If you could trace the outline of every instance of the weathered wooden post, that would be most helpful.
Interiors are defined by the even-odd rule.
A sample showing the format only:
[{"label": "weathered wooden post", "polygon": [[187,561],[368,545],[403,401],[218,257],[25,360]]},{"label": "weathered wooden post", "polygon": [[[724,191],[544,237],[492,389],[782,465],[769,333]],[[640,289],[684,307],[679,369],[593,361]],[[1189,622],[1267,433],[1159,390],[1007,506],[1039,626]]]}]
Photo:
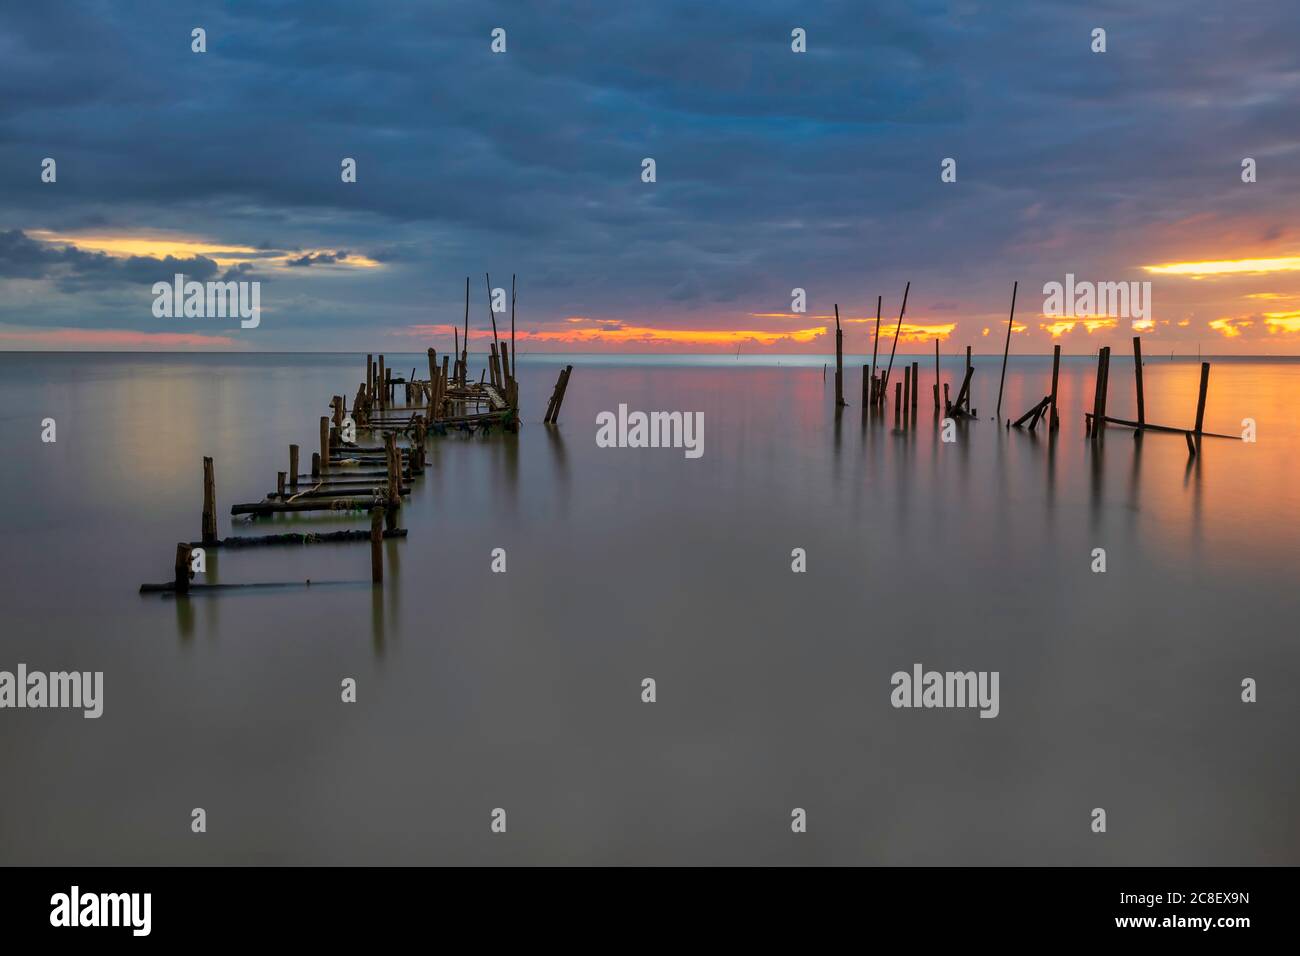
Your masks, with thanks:
[{"label": "weathered wooden post", "polygon": [[286,473],[281,471],[277,473],[277,497],[280,499],[284,499],[285,495],[286,481]]},{"label": "weathered wooden post", "polygon": [[397,510],[400,504],[400,495],[402,476],[401,456],[397,449],[395,434],[391,431],[386,431],[384,437],[384,441],[388,471],[387,492],[386,525],[389,530],[395,530],[397,526]]},{"label": "weathered wooden post", "polygon": [[510,385],[513,380],[511,375],[510,360],[508,345],[504,340],[499,343],[499,353],[504,383],[504,387],[509,391]]},{"label": "weathered wooden post", "polygon": [[385,357],[380,353],[377,362],[377,368],[376,373],[377,377],[375,385],[376,390],[377,405],[381,410],[386,408],[388,404],[385,385],[386,379]]},{"label": "weathered wooden post", "polygon": [[862,367],[862,404],[865,410],[869,405],[871,400],[870,389],[871,384],[869,374],[869,366],[865,364]]},{"label": "weathered wooden post", "polygon": [[313,452],[312,457],[312,462],[311,475],[312,479],[318,479],[321,477],[320,456],[319,452]]},{"label": "weathered wooden post", "polygon": [[1201,367],[1195,431],[1198,438],[1202,435],[1204,414],[1207,396],[1210,366],[1209,362],[1202,362]]},{"label": "weathered wooden post", "polygon": [[901,396],[903,383],[899,382],[895,382],[895,388],[894,423],[896,429],[899,427],[902,402]]},{"label": "weathered wooden post", "polygon": [[915,411],[917,410],[919,393],[919,362],[913,361],[912,367],[910,403],[913,414],[912,418],[915,418]]},{"label": "weathered wooden post", "polygon": [[1101,408],[1101,419],[1102,427],[1105,428],[1105,420],[1107,415],[1108,397],[1109,371],[1111,352],[1111,348],[1107,345],[1104,349],[1104,359],[1102,375]]},{"label": "weathered wooden post", "polygon": [[382,544],[383,534],[382,530],[383,510],[380,506],[373,506],[370,512],[370,543],[371,549],[372,583],[376,585],[382,585],[383,577],[383,563]]},{"label": "weathered wooden post", "polygon": [[573,366],[569,365],[563,370],[562,379],[558,384],[558,393],[554,410],[551,419],[551,423],[558,424],[558,418],[571,376]]},{"label": "weathered wooden post", "polygon": [[319,421],[320,457],[320,465],[321,473],[324,474],[330,470],[330,425],[328,416],[322,416]]},{"label": "weathered wooden post", "polygon": [[1057,414],[1057,400],[1060,352],[1060,344],[1054,345],[1052,374],[1048,426],[1049,432],[1056,430],[1059,425]]},{"label": "weathered wooden post", "polygon": [[174,574],[174,590],[176,594],[188,594],[190,585],[190,556],[191,550],[188,543],[178,543],[176,548]]},{"label": "weathered wooden post", "polygon": [[1145,414],[1142,361],[1141,351],[1140,336],[1133,336],[1135,380],[1138,423],[1138,429],[1145,428]]},{"label": "weathered wooden post", "polygon": [[837,407],[846,405],[843,394],[843,337],[837,303],[834,307],[836,325],[835,338],[836,356],[835,379],[835,403]]},{"label": "weathered wooden post", "polygon": [[299,447],[296,443],[289,446],[289,471],[290,487],[296,490],[298,486],[299,464]]},{"label": "weathered wooden post", "polygon": [[201,539],[205,544],[217,540],[214,466],[212,457],[203,457],[203,506],[201,524]]},{"label": "weathered wooden post", "polygon": [[[912,367],[904,364],[904,379],[902,385],[902,401],[905,406],[910,405],[910,398],[912,390]],[[903,417],[905,421],[908,419],[908,411],[905,407]]]},{"label": "weathered wooden post", "polygon": [[939,338],[935,339],[935,367],[936,377],[934,389],[934,407],[936,411],[941,410],[940,397],[940,347]]},{"label": "weathered wooden post", "polygon": [[881,320],[882,297],[878,295],[877,314],[873,342],[871,372],[871,396],[873,404],[879,402],[881,398],[880,392],[876,380],[876,370],[880,322]]},{"label": "weathered wooden post", "polygon": [[366,394],[368,398],[373,398],[373,382],[374,376],[373,353],[367,355],[366,366],[366,380],[365,384]]}]

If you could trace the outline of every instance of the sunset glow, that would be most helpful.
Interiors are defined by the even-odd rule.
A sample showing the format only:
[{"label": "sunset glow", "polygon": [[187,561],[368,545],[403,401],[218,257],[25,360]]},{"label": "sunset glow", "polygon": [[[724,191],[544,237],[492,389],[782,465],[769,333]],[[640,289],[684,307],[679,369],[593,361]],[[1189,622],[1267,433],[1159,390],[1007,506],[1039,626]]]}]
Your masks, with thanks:
[{"label": "sunset glow", "polygon": [[[225,269],[249,261],[259,267],[274,270],[291,268],[290,261],[304,257],[335,256],[338,250],[266,250],[243,245],[223,243],[188,237],[157,234],[63,234],[47,230],[33,229],[29,234],[40,241],[60,246],[70,246],[84,252],[97,252],[117,258],[139,257],[189,259],[199,256],[209,258]],[[363,255],[349,252],[345,258],[323,264],[347,268],[370,269],[380,267],[380,263]]]},{"label": "sunset glow", "polygon": [[1260,274],[1282,272],[1300,271],[1300,257],[1282,257],[1227,260],[1180,262],[1144,266],[1145,271],[1153,274],[1187,276],[1195,278],[1219,275],[1244,274]]}]

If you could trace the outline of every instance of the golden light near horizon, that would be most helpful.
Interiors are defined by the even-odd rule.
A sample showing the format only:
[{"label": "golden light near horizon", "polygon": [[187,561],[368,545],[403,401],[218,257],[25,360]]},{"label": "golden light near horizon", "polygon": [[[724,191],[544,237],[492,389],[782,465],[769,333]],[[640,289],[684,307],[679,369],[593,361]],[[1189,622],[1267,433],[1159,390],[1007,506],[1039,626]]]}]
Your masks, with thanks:
[{"label": "golden light near horizon", "polygon": [[1291,312],[1274,312],[1264,313],[1265,325],[1270,333],[1280,332],[1289,333],[1300,332],[1300,310]]},{"label": "golden light near horizon", "polygon": [[[587,322],[593,325],[558,330],[520,331],[515,334],[519,340],[575,344],[589,343],[678,344],[709,346],[735,346],[751,343],[767,346],[786,340],[799,343],[808,343],[828,334],[828,328],[818,327],[793,330],[762,330],[680,329],[624,325],[618,320],[597,320],[570,317],[562,320],[572,326]],[[451,335],[459,326],[452,324],[410,326],[403,334],[416,336],[432,334]],[[470,338],[492,338],[491,330],[470,330]]]},{"label": "golden light near horizon", "polygon": [[[46,230],[29,230],[28,235],[42,242],[72,247],[84,252],[97,252],[116,258],[143,257],[188,259],[201,256],[211,259],[224,269],[251,261],[270,272],[293,269],[289,261],[307,255],[335,254],[336,250],[306,249],[293,252],[259,249],[249,246],[228,244],[191,237],[155,233],[133,234],[67,234]],[[364,269],[380,268],[382,264],[365,256],[349,252],[346,259],[320,265]]]},{"label": "golden light near horizon", "polygon": [[1260,274],[1283,272],[1300,271],[1300,256],[1287,257],[1177,262],[1142,266],[1145,271],[1152,274],[1184,276],[1194,278],[1223,275]]}]

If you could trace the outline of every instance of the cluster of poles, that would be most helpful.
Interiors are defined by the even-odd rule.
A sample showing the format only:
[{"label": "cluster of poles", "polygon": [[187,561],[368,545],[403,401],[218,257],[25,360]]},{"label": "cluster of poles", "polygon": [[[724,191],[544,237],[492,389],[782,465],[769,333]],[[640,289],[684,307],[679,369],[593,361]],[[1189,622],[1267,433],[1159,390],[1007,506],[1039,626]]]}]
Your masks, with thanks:
[{"label": "cluster of poles", "polygon": [[[1108,424],[1133,428],[1140,434],[1145,430],[1183,433],[1191,456],[1196,456],[1202,437],[1232,438],[1236,437],[1203,431],[1210,363],[1202,361],[1194,427],[1188,428],[1150,423],[1146,420],[1141,336],[1133,336],[1137,420],[1127,420],[1107,414],[1111,349],[1107,346],[1099,349],[1092,410],[1085,413],[1085,436],[1098,440]],[[906,286],[887,365],[878,374],[877,367],[882,301],[878,296],[871,365],[862,367],[863,379],[862,403],[864,410],[883,411],[888,402],[890,380],[911,283]],[[940,340],[935,338],[935,380],[932,390],[936,417],[942,408],[943,418],[977,418],[977,410],[970,406],[973,375],[970,345],[965,348],[965,372],[955,400],[951,398],[948,383],[940,381]],[[1007,420],[1005,425],[1019,429],[1027,426],[1031,432],[1043,421],[1052,434],[1060,428],[1057,406],[1061,349],[1054,345],[1050,391],[1015,421]],[[906,426],[917,419],[920,367],[918,360],[904,366],[902,381],[894,381],[893,403],[895,427]],[[837,303],[835,307],[836,332],[835,407],[845,407],[843,357],[844,336]],[[1001,419],[1001,409],[1018,286],[1013,284],[995,420]]]}]

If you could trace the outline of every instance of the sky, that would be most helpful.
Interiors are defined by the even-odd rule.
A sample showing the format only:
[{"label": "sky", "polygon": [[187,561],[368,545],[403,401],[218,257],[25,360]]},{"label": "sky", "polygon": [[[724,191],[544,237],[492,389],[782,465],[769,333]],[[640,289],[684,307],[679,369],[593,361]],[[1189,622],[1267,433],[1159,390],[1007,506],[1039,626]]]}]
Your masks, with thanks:
[{"label": "sky", "polygon": [[[838,304],[848,353],[869,352],[879,295],[883,336],[891,336],[909,282],[899,352],[1001,351],[1017,284],[1012,352],[1088,354],[1141,333],[1147,353],[1300,354],[1300,5],[1291,0],[1095,2],[622,2],[43,2],[0,6],[0,348],[303,351],[444,351],[463,322],[468,275],[472,349],[491,341],[488,288],[516,289],[520,351],[830,353]],[[224,316],[157,316],[153,284],[185,280],[259,283],[260,320],[254,328]],[[1076,283],[1140,283],[1127,308],[1094,304],[1088,315],[1055,315],[1045,286]],[[343,182],[344,159],[356,160],[356,182]],[[193,52],[193,29],[205,30],[206,52]],[[804,30],[806,52],[794,52],[793,30]],[[943,181],[944,160],[955,159],[955,181]]]}]

